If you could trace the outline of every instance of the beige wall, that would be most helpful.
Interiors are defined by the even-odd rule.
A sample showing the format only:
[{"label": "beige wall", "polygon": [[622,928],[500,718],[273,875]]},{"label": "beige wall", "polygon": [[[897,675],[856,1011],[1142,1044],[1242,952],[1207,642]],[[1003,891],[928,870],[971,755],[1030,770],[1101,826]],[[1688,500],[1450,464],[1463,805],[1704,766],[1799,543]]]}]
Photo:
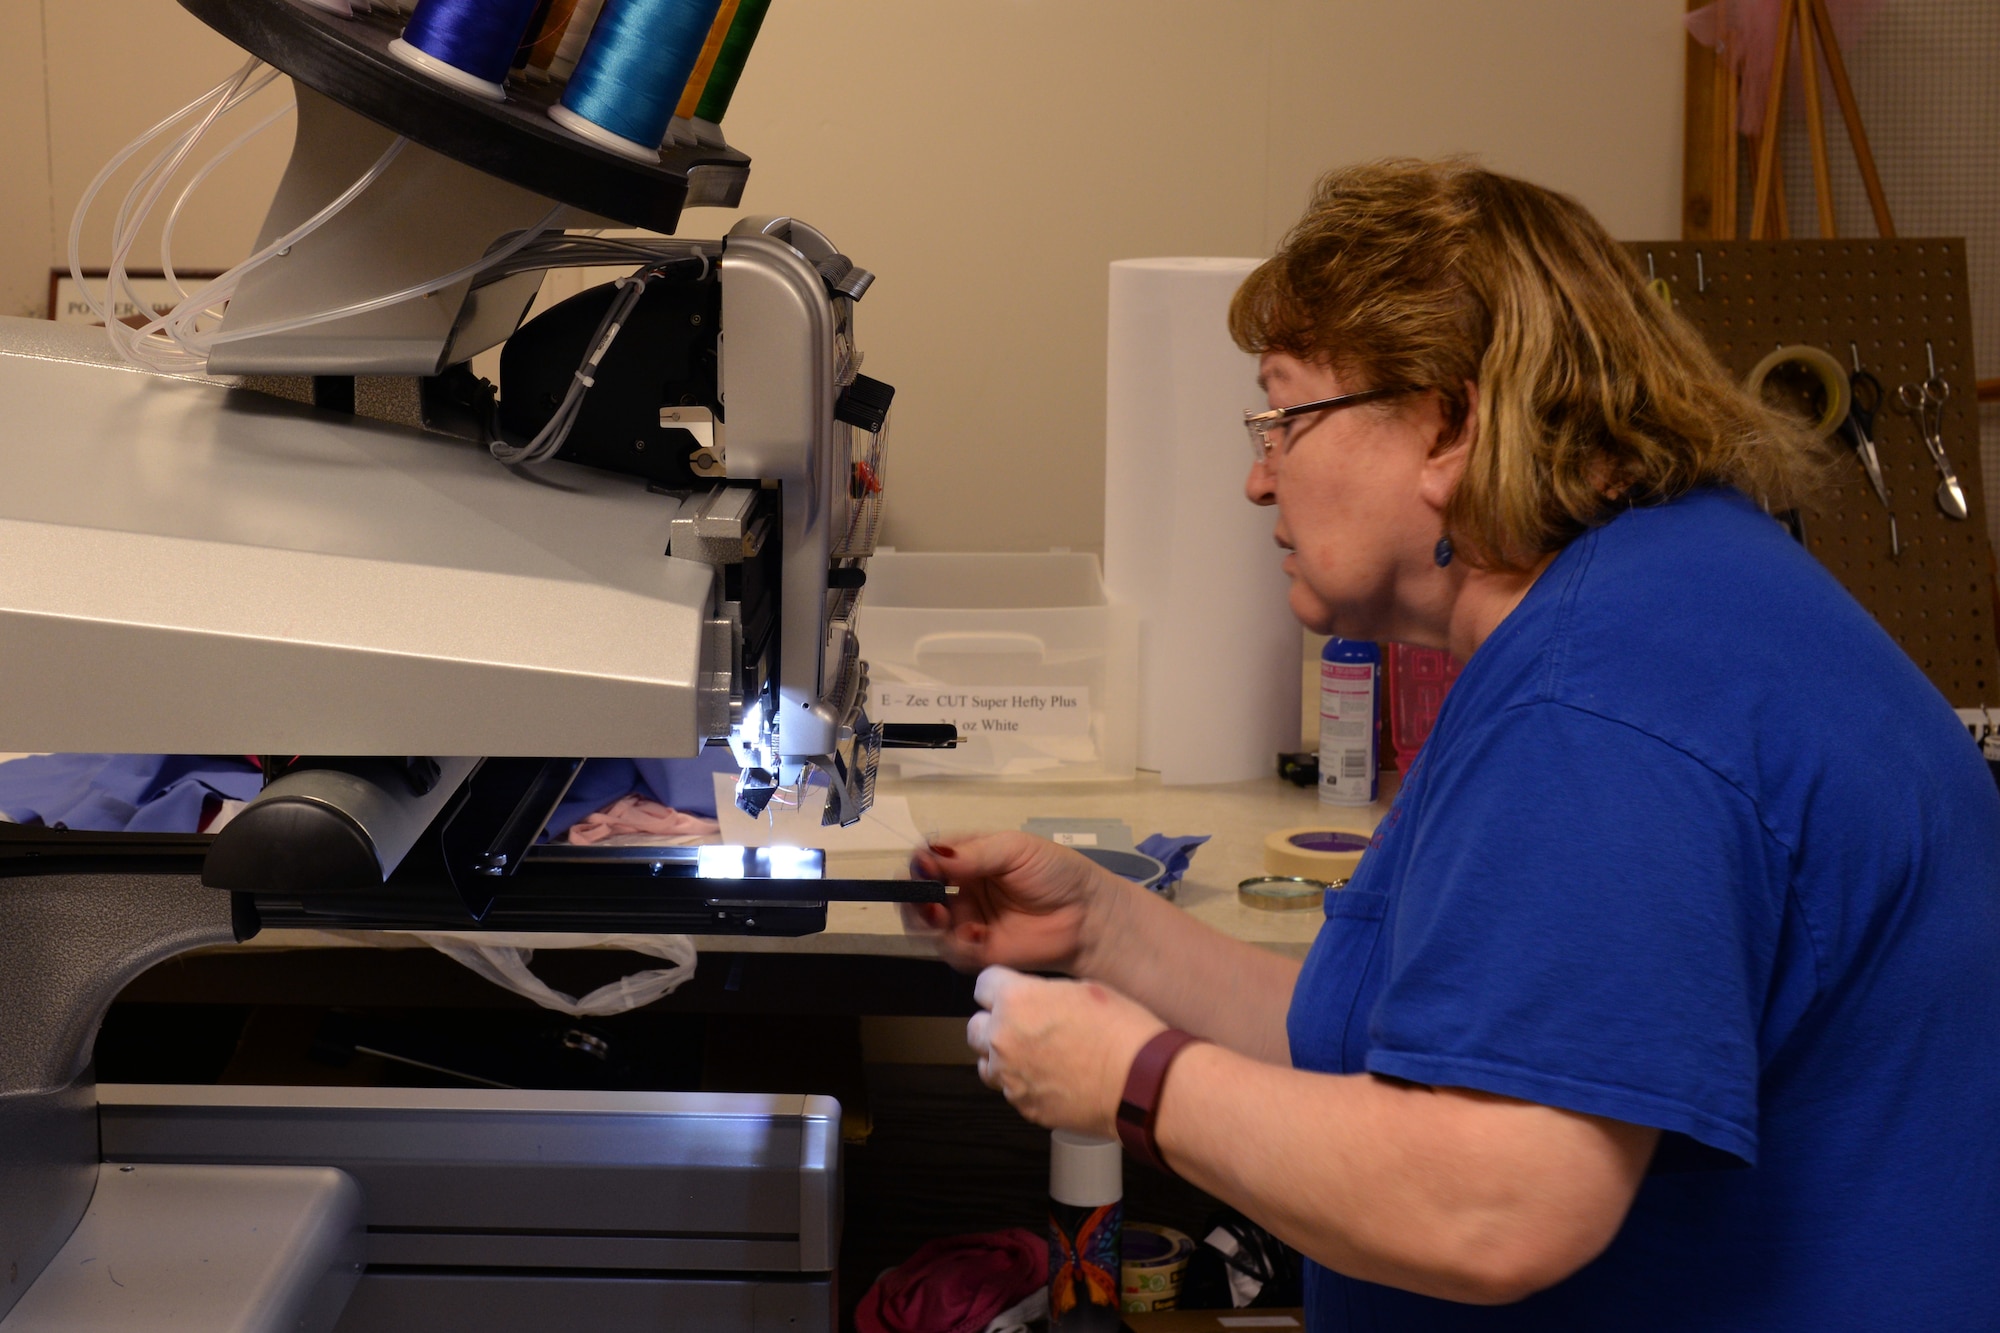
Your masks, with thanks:
[{"label": "beige wall", "polygon": [[[1317,173],[1334,164],[1391,153],[1476,152],[1491,164],[1576,193],[1621,236],[1670,236],[1678,227],[1682,0],[1373,0],[779,0],[736,100],[729,133],[757,160],[746,202],[753,212],[792,212],[817,224],[881,279],[860,310],[869,371],[898,385],[888,539],[908,549],[1092,548],[1101,543],[1105,268],[1112,258],[1168,254],[1263,254],[1285,230]],[[225,74],[236,56],[169,0],[0,0],[0,304],[39,304],[77,197],[97,168],[133,134]],[[247,249],[289,140],[282,127],[217,176],[214,190],[182,225],[187,264],[224,265]],[[691,212],[683,230],[714,235],[731,215]],[[104,263],[101,219],[85,262]],[[1218,447],[1233,446],[1233,427],[1218,423]]]},{"label": "beige wall", "polygon": [[43,59],[43,27],[40,0],[0,0],[0,315],[38,314],[45,308],[47,276],[52,250],[46,99]]}]

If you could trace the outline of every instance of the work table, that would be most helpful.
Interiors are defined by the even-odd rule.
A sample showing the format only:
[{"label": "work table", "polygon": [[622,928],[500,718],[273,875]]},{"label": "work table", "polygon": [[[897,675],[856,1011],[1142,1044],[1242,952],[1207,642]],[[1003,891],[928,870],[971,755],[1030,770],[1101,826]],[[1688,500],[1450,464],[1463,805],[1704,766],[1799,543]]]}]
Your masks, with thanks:
[{"label": "work table", "polygon": [[[1271,912],[1244,907],[1235,896],[1239,880],[1264,873],[1263,843],[1269,832],[1307,825],[1364,832],[1373,828],[1393,791],[1394,774],[1385,775],[1383,800],[1370,808],[1321,805],[1314,789],[1296,787],[1275,777],[1222,785],[1167,787],[1152,773],[1124,782],[1040,783],[950,779],[882,780],[877,795],[907,798],[916,827],[929,835],[1016,828],[1035,817],[1119,819],[1131,827],[1135,841],[1154,833],[1212,836],[1195,854],[1175,898],[1183,909],[1227,935],[1302,959],[1323,920],[1319,911]],[[800,938],[696,936],[696,946],[704,952],[866,955],[911,958],[933,957],[930,943],[905,931],[896,904],[833,903],[825,932]],[[394,933],[272,930],[237,948],[422,947],[418,940]],[[905,855],[835,853],[829,856],[829,876],[880,877],[902,873]]]}]

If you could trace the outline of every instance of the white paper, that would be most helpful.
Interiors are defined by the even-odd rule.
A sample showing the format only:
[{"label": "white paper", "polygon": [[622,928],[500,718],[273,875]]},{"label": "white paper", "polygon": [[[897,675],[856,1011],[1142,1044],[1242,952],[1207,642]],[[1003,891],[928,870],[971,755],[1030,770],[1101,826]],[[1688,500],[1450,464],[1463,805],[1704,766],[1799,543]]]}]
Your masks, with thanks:
[{"label": "white paper", "polygon": [[955,725],[961,736],[1089,736],[1091,724],[1090,690],[1083,686],[1018,685],[936,685],[870,681],[869,714],[874,721],[901,723],[947,723]]},{"label": "white paper", "polygon": [[1241,781],[1269,774],[1277,753],[1298,748],[1303,637],[1286,601],[1288,584],[1273,537],[1274,511],[1250,504],[1243,492],[1250,461],[1241,414],[1264,406],[1254,358],[1234,347],[1225,324],[1230,299],[1257,260],[1218,258],[1123,260],[1110,265],[1106,474],[1105,583],[1112,600],[1137,608],[1140,620],[1138,763],[1171,784]]},{"label": "white paper", "polygon": [[[1238,1266],[1231,1265],[1226,1269],[1232,1304],[1236,1308],[1243,1308],[1251,1304],[1262,1290],[1264,1282]],[[1241,1247],[1236,1237],[1225,1228],[1218,1227],[1207,1236],[1204,1243],[1232,1259],[1241,1253]],[[1256,1316],[1242,1316],[1246,1323],[1233,1324],[1224,1319],[1224,1327],[1259,1326],[1261,1322],[1267,1324],[1272,1317]],[[1279,1316],[1285,1326],[1297,1326],[1287,1317]]]},{"label": "white paper", "polygon": [[825,788],[809,788],[797,809],[780,809],[775,801],[762,818],[753,819],[734,806],[734,775],[715,773],[714,788],[723,844],[755,847],[786,846],[821,849],[831,853],[876,853],[912,851],[925,841],[917,829],[905,796],[879,796],[858,824],[848,828],[821,826],[827,792]]}]

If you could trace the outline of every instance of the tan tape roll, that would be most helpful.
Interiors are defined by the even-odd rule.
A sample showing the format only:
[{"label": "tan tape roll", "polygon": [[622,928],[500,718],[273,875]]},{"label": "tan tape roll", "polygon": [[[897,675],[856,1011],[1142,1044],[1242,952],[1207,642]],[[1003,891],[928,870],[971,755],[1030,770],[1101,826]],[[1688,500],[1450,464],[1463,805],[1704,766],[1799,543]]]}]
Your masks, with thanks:
[{"label": "tan tape roll", "polygon": [[1271,832],[1265,839],[1264,860],[1266,872],[1274,875],[1295,876],[1330,882],[1351,877],[1368,845],[1369,834],[1313,827],[1302,827]]},{"label": "tan tape roll", "polygon": [[1125,1254],[1129,1256],[1121,1263],[1121,1304],[1124,1313],[1145,1313],[1176,1308],[1186,1270],[1196,1248],[1190,1237],[1174,1229],[1150,1223],[1128,1223],[1123,1230]]},{"label": "tan tape roll", "polygon": [[1819,419],[1811,428],[1822,437],[1830,436],[1848,417],[1851,400],[1850,383],[1846,369],[1831,354],[1820,348],[1808,345],[1791,345],[1778,348],[1764,357],[1753,369],[1746,381],[1746,388],[1751,395],[1763,401],[1763,388],[1767,378],[1782,367],[1802,371],[1817,382],[1824,396],[1824,404]]}]

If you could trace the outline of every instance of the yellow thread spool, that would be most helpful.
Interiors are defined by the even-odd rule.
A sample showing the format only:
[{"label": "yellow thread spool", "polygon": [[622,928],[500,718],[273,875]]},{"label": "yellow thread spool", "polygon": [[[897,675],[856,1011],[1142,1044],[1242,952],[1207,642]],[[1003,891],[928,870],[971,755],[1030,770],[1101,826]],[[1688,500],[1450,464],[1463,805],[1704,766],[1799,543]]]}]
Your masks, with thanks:
[{"label": "yellow thread spool", "polygon": [[690,119],[694,116],[739,7],[740,0],[724,0],[708,34],[675,113],[676,118],[682,120]]}]

